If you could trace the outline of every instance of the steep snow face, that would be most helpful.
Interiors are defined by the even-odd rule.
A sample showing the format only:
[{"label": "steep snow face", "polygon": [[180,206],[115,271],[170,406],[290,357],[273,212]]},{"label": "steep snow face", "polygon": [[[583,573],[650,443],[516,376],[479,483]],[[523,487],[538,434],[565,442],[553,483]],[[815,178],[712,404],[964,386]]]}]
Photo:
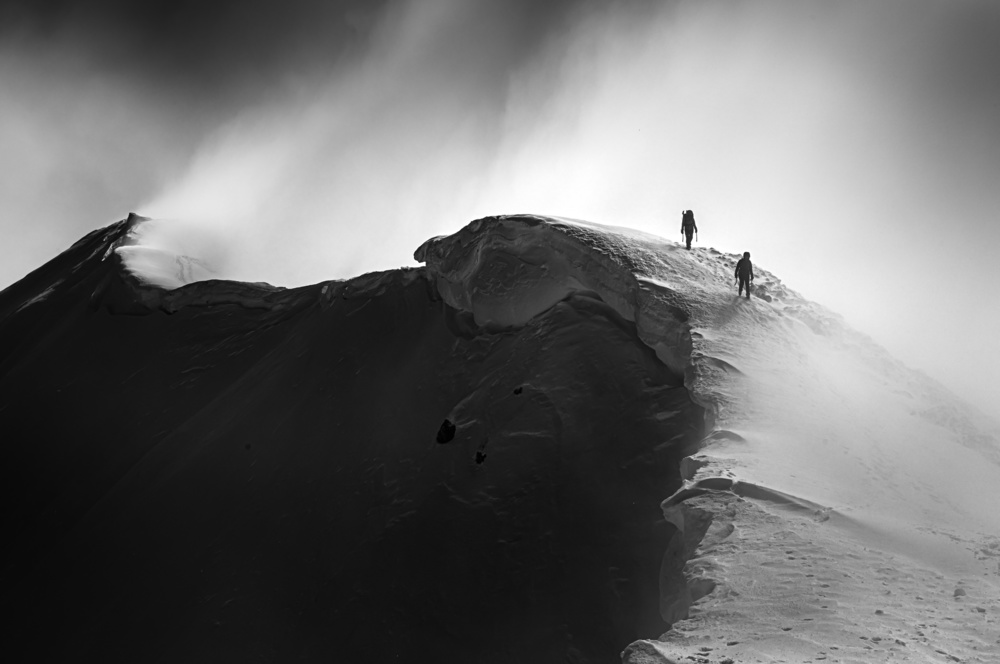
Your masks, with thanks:
[{"label": "steep snow face", "polygon": [[[718,402],[730,404],[715,425],[737,435],[716,435],[698,459],[705,464],[694,479],[734,472],[740,480],[769,488],[820,505],[825,515],[838,516],[888,549],[955,570],[979,574],[986,568],[969,550],[980,550],[990,535],[1000,532],[1000,512],[988,506],[1000,502],[1000,430],[995,423],[925,376],[902,365],[871,340],[846,326],[842,319],[791,291],[766,271],[758,270],[756,293],[766,300],[731,301],[714,312],[699,313],[692,322],[695,362],[723,362],[738,379],[694,387],[713,391]],[[707,253],[701,260],[725,277],[734,259]]]},{"label": "steep snow face", "polygon": [[645,287],[641,279],[648,274],[671,274],[667,260],[659,252],[669,245],[652,236],[624,229],[616,229],[577,220],[521,215],[476,220],[454,235],[430,239],[414,252],[417,260],[426,263],[445,302],[458,309],[471,312],[480,326],[517,327],[571,294],[596,298],[612,306],[623,318],[636,324],[638,334],[667,367],[682,375],[689,365],[691,348],[684,293]]},{"label": "steep snow face", "polygon": [[918,538],[929,556],[949,555],[944,536],[931,536],[926,529],[955,527],[964,532],[1000,532],[1000,511],[983,508],[983,496],[1000,496],[1000,452],[996,425],[928,378],[901,365],[868,338],[850,329],[839,317],[800,296],[758,265],[752,300],[738,299],[732,281],[737,257],[708,249],[686,250],[672,242],[627,229],[605,227],[578,221],[524,215],[479,219],[452,236],[430,240],[415,252],[434,276],[442,296],[451,306],[471,312],[480,323],[515,327],[573,292],[601,299],[637,326],[638,335],[668,367],[684,375],[695,400],[708,408],[714,432],[691,468],[698,468],[695,480],[731,476],[792,496],[819,509],[838,510],[899,540],[899,548],[911,547]]},{"label": "steep snow face", "polygon": [[[996,425],[758,267],[751,300],[736,297],[732,273],[737,256],[683,247],[654,236],[567,219],[509,215],[476,220],[452,236],[431,239],[415,252],[427,268],[387,272],[297,289],[211,280],[163,289],[122,268],[135,218],[96,232],[0,295],[0,411],[8,438],[2,500],[13,543],[2,551],[8,600],[23,609],[7,643],[34,645],[45,660],[69,653],[135,659],[255,658],[362,661],[372,657],[473,662],[612,661],[627,643],[675,626],[664,641],[639,641],[625,653],[629,663],[703,656],[704,643],[732,642],[736,662],[779,653],[787,662],[828,655],[808,649],[829,637],[847,654],[876,614],[871,589],[918,582],[981,597],[997,596],[1000,486]],[[898,592],[892,629],[938,622]],[[958,651],[971,660],[978,643],[1000,643],[1000,634],[988,622]],[[788,614],[808,615],[785,642]]]},{"label": "steep snow face", "polygon": [[[732,383],[741,379],[725,359],[704,353],[714,335],[709,330],[728,323],[742,310],[727,285],[733,268],[725,266],[728,258],[716,252],[689,252],[675,243],[637,231],[560,218],[520,215],[493,217],[476,220],[452,236],[433,238],[417,249],[415,258],[426,263],[444,300],[454,307],[471,313],[481,325],[516,326],[573,292],[598,299],[612,306],[624,319],[635,323],[637,333],[665,365],[684,379],[696,401],[709,408],[709,417],[725,416],[732,406]],[[753,307],[744,307],[748,315],[753,316]],[[765,274],[758,285],[772,278]]]},{"label": "steep snow face", "polygon": [[[716,524],[688,567],[688,591],[715,588],[667,641],[686,648],[673,650],[648,643],[629,650],[627,661],[645,662],[696,654],[698,638],[717,638],[718,625],[731,619],[734,639],[792,628],[781,622],[782,608],[764,614],[754,610],[770,601],[759,584],[783,584],[782,595],[801,610],[825,609],[816,619],[837,619],[821,592],[814,608],[800,603],[817,589],[794,563],[800,551],[826,551],[830,557],[815,564],[824,578],[842,578],[858,559],[884,569],[905,569],[895,577],[933,579],[933,585],[958,584],[957,597],[976,584],[978,597],[990,597],[1000,573],[1000,442],[997,424],[918,372],[908,369],[823,307],[807,301],[757,265],[752,299],[737,298],[733,273],[737,257],[706,248],[687,251],[672,242],[627,230],[562,219],[512,216],[481,219],[451,237],[430,239],[415,255],[426,263],[446,301],[486,323],[515,326],[559,298],[577,292],[603,300],[636,325],[638,335],[672,371],[682,373],[694,400],[708,409],[708,430],[701,451],[681,464],[686,484],[662,504],[665,518],[683,531],[711,514]],[[863,565],[841,591],[843,625],[851,625],[850,612],[872,606]],[[801,629],[790,640],[769,640],[763,649],[733,650],[734,657],[759,657],[770,649],[792,659],[822,655],[796,645]],[[1000,642],[996,628],[947,637],[971,655],[983,638]],[[929,620],[916,604],[894,603],[893,608],[907,625]],[[763,576],[755,560],[779,566],[789,559],[784,575]],[[849,645],[867,637],[861,625],[844,630]],[[762,535],[769,532],[786,546],[780,550]],[[813,531],[811,543],[787,534]]]},{"label": "steep snow face", "polygon": [[[662,519],[658,502],[680,486],[679,460],[694,449],[702,434],[703,410],[691,402],[680,375],[666,367],[619,310],[583,287],[519,307],[517,320],[475,316],[442,300],[426,270],[393,271],[293,290],[209,280],[166,290],[136,279],[119,260],[127,223],[84,244],[89,262],[72,275],[87,288],[64,292],[64,274],[48,265],[30,287],[0,293],[6,339],[18,341],[0,372],[0,409],[5,425],[5,476],[0,489],[10,545],[3,550],[4,587],[19,616],[6,639],[10,648],[30,644],[39,659],[96,658],[105,660],[292,659],[359,662],[377,659],[440,662],[611,662],[628,642],[666,630],[660,584],[678,584],[680,567],[662,565],[678,529]],[[531,300],[532,289],[508,274],[511,287]]]},{"label": "steep snow face", "polygon": [[20,360],[60,329],[67,314],[89,309],[121,283],[120,270],[115,249],[123,243],[138,218],[133,215],[126,219],[90,233],[51,261],[28,274],[24,278],[0,292],[0,372],[5,371],[9,363]]}]

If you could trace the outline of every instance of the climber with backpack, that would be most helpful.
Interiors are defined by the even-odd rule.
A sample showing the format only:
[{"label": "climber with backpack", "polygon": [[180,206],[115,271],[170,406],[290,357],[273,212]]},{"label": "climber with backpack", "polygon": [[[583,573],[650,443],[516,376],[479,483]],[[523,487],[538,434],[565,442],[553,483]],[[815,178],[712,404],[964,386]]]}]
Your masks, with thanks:
[{"label": "climber with backpack", "polygon": [[750,287],[754,277],[752,264],[750,258],[750,252],[744,252],[743,256],[736,265],[735,271],[735,275],[739,288],[738,298],[742,294],[745,286],[746,292],[746,298],[750,299]]},{"label": "climber with backpack", "polygon": [[694,215],[692,210],[687,210],[682,212],[682,221],[681,230],[682,234],[686,239],[686,247],[689,251],[691,248],[692,236],[697,234],[697,227],[695,221]]}]

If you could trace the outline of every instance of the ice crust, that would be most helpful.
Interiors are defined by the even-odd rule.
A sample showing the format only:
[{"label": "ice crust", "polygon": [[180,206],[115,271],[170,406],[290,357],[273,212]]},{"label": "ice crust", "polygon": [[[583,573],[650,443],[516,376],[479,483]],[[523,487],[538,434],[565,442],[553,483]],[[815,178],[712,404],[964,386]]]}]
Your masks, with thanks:
[{"label": "ice crust", "polygon": [[655,287],[643,277],[665,273],[666,264],[656,251],[666,245],[653,236],[569,219],[523,215],[480,218],[453,235],[429,239],[413,254],[418,261],[426,263],[444,300],[457,309],[471,312],[481,326],[518,327],[572,294],[597,298],[613,307],[625,320],[635,323],[639,336],[671,370],[682,375],[690,364],[691,343],[684,308],[670,301],[676,293]]}]

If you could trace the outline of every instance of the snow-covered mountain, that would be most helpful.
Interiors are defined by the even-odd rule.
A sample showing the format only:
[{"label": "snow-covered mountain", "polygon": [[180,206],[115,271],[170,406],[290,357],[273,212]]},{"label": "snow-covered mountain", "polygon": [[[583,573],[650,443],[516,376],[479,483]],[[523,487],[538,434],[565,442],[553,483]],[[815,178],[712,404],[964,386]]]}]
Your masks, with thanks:
[{"label": "snow-covered mountain", "polygon": [[731,277],[736,256],[695,249],[627,229],[537,216],[489,217],[416,249],[423,266],[292,289],[216,280],[198,259],[157,253],[136,241],[144,218],[134,216],[92,234],[0,294],[0,414],[5,444],[3,579],[6,597],[19,616],[5,626],[5,642],[37,661],[288,661],[567,662],[920,661],[993,661],[1000,649],[1000,445],[997,425],[758,267],[752,300],[737,298]]}]

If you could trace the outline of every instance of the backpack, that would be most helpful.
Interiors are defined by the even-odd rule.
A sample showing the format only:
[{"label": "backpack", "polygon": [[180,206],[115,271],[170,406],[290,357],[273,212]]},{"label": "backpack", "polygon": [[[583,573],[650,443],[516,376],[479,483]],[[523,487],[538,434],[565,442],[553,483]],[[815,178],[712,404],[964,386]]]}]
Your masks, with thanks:
[{"label": "backpack", "polygon": [[689,210],[685,210],[682,215],[682,226],[686,229],[690,229],[694,227],[695,223],[693,211]]}]

